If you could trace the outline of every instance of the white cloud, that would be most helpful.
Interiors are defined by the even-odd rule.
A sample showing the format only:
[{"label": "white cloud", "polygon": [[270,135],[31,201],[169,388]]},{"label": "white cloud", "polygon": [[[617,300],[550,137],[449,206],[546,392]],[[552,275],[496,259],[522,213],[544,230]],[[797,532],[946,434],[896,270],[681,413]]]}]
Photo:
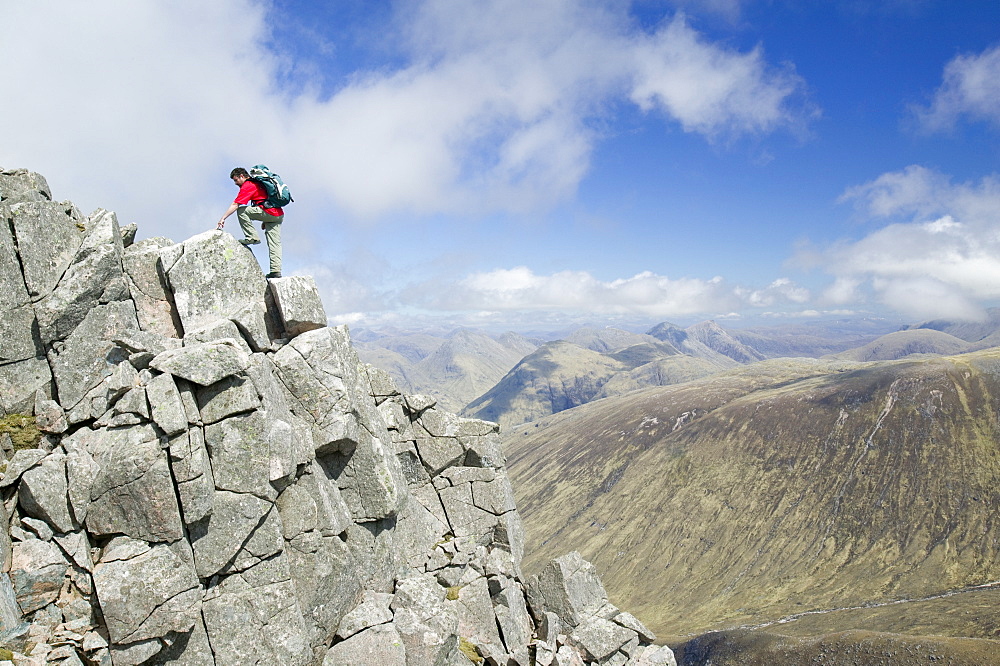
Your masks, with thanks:
[{"label": "white cloud", "polygon": [[867,184],[849,189],[843,198],[856,201],[860,209],[874,218],[899,219],[857,240],[842,242],[819,253],[820,262],[836,279],[823,295],[832,304],[849,304],[870,288],[878,300],[900,312],[916,318],[947,317],[976,318],[982,313],[981,303],[1000,298],[1000,182],[996,176],[985,177],[977,183],[954,184],[946,176],[922,167],[912,166],[901,171],[885,174]]},{"label": "white cloud", "polygon": [[445,311],[552,311],[568,313],[613,314],[634,314],[656,318],[698,314],[716,313],[783,302],[802,302],[809,294],[786,279],[777,280],[763,291],[729,285],[720,277],[705,280],[692,278],[672,279],[646,271],[629,278],[601,281],[586,271],[565,271],[540,276],[525,266],[471,274],[449,289],[418,290],[427,297],[421,305],[429,309]]},{"label": "white cloud", "polygon": [[810,297],[809,290],[797,285],[788,278],[779,278],[763,289],[750,289],[743,287],[738,287],[733,290],[746,304],[755,307],[769,307],[779,302],[803,303],[808,301]]},{"label": "white cloud", "polygon": [[401,15],[392,25],[406,49],[395,68],[355,72],[347,84],[325,98],[310,84],[294,93],[281,89],[278,80],[287,56],[270,51],[265,18],[268,4],[251,0],[196,0],[70,3],[41,0],[3,6],[4,38],[0,43],[7,95],[0,109],[0,161],[6,167],[27,167],[46,175],[59,197],[115,209],[125,221],[138,221],[141,234],[183,237],[211,225],[230,193],[225,176],[233,165],[265,161],[278,170],[300,195],[295,211],[301,219],[323,217],[332,205],[358,216],[376,216],[393,211],[422,214],[536,210],[571,197],[586,171],[597,137],[589,126],[618,101],[629,99],[690,131],[711,137],[772,130],[795,121],[787,103],[802,89],[795,74],[770,68],[758,49],[744,54],[706,41],[680,18],[667,23],[655,34],[642,33],[629,23],[626,2],[493,0],[475,3],[431,0],[396,5]]},{"label": "white cloud", "polygon": [[679,121],[686,131],[702,133],[710,137],[731,132],[735,134],[764,132],[793,121],[793,115],[788,107],[788,100],[802,84],[801,79],[791,71],[775,70],[767,66],[760,47],[746,54],[728,51],[706,42],[684,22],[683,18],[677,18],[632,50],[635,61],[634,87],[630,98],[644,110],[657,108]]},{"label": "white cloud", "polygon": [[928,107],[914,109],[917,119],[926,131],[938,131],[952,128],[961,117],[966,116],[974,120],[983,120],[1000,126],[1000,45],[976,55],[961,55],[956,57],[945,66],[942,83]]}]

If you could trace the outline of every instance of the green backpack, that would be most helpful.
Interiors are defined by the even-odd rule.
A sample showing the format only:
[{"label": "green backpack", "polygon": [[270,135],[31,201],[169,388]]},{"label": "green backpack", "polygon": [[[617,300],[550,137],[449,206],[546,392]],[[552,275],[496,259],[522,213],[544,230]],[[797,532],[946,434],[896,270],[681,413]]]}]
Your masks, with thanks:
[{"label": "green backpack", "polygon": [[261,164],[252,167],[249,171],[249,179],[261,185],[268,196],[260,205],[265,208],[281,208],[294,201],[287,185],[283,182],[278,174],[274,173],[265,165]]}]

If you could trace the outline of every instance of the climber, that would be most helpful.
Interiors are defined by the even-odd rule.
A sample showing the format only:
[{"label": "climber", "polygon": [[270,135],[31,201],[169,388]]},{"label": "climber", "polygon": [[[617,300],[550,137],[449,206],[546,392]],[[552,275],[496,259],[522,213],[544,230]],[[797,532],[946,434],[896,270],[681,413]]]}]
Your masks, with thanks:
[{"label": "climber", "polygon": [[227,217],[236,212],[245,238],[238,241],[245,246],[260,244],[260,239],[254,227],[254,221],[259,221],[267,242],[269,257],[269,272],[266,278],[281,278],[281,244],[280,235],[284,212],[282,208],[267,208],[262,206],[268,194],[259,183],[252,179],[245,168],[237,167],[231,171],[230,177],[240,189],[234,200],[217,224],[217,229],[223,229]]}]

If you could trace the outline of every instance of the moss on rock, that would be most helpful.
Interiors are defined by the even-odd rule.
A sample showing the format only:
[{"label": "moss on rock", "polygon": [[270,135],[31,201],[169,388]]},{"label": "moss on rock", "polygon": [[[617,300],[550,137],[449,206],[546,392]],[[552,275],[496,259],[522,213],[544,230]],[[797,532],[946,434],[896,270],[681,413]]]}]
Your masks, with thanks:
[{"label": "moss on rock", "polygon": [[41,433],[34,417],[22,414],[10,414],[0,419],[0,435],[5,434],[10,436],[15,451],[23,449],[37,448],[41,439]]}]

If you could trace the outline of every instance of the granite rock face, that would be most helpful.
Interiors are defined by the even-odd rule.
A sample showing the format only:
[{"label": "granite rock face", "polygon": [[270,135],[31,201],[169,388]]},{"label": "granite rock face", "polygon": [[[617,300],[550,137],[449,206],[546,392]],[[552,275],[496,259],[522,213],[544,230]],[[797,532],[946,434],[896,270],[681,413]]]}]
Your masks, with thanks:
[{"label": "granite rock face", "polygon": [[159,237],[132,244],[136,228],[121,229],[114,214],[102,209],[85,218],[69,203],[54,203],[44,178],[24,170],[0,170],[0,415],[33,414],[44,435],[34,448],[17,450],[4,467],[0,586],[0,643],[15,651],[15,663],[112,665],[365,664],[429,665],[670,664],[673,658],[636,619],[611,605],[592,567],[572,553],[529,582],[522,576],[523,532],[506,473],[498,425],[445,413],[427,396],[403,396],[386,373],[359,362],[346,327],[329,327],[312,278],[265,280],[252,254],[224,232],[208,231],[179,244]]}]

